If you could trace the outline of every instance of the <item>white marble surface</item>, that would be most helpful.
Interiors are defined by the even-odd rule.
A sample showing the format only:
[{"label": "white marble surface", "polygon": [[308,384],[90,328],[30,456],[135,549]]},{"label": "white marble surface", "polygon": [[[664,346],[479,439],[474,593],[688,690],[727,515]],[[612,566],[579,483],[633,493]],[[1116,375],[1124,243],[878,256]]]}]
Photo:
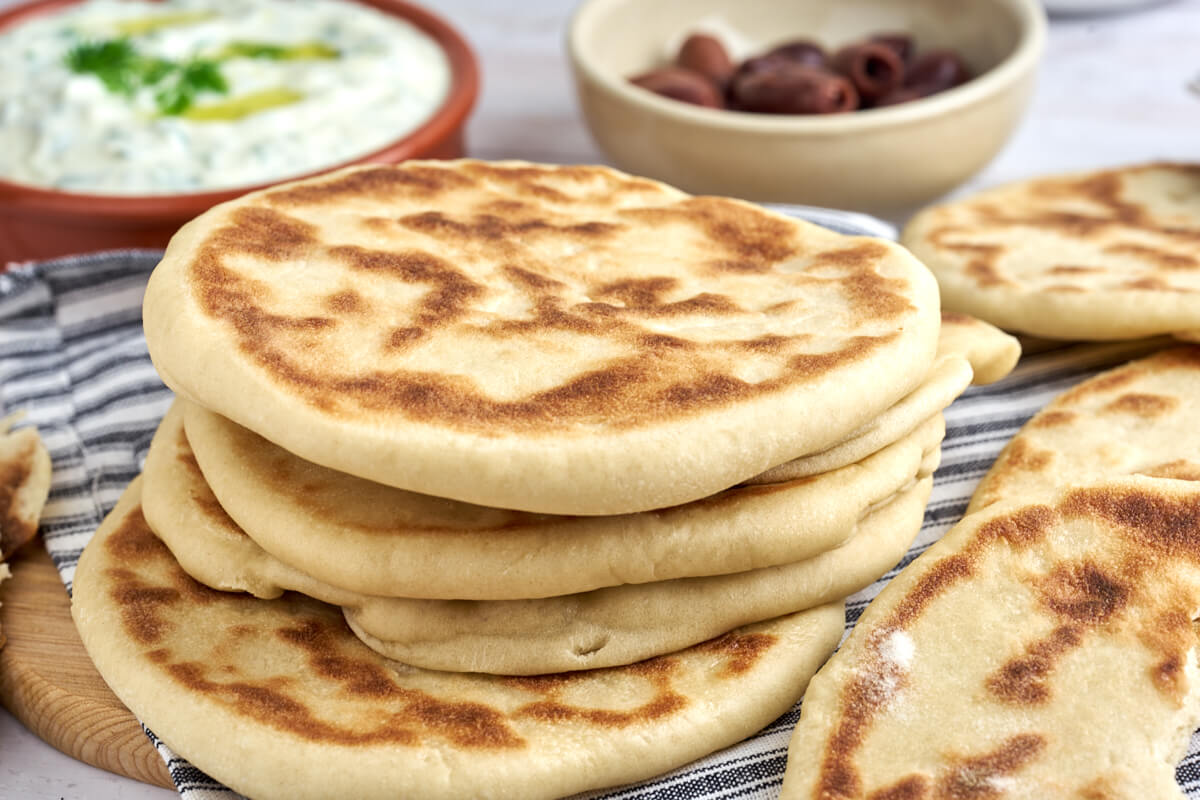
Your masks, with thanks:
[{"label": "white marble surface", "polygon": [[[1200,160],[1200,0],[1176,0],[1144,11],[1114,16],[1053,20],[1047,52],[1032,108],[1019,131],[998,159],[956,193],[1041,173],[1158,159]],[[516,11],[489,0],[442,0],[434,4],[466,34],[481,55],[484,80],[483,93],[468,131],[470,153],[483,158],[515,158],[562,163],[603,161],[578,116],[562,46],[564,25],[574,4],[568,0],[528,0]],[[12,717],[0,709],[0,798],[95,798],[99,800],[164,800],[174,793],[113,776],[74,761],[40,742]],[[0,0],[0,9],[14,4],[12,0]]]}]

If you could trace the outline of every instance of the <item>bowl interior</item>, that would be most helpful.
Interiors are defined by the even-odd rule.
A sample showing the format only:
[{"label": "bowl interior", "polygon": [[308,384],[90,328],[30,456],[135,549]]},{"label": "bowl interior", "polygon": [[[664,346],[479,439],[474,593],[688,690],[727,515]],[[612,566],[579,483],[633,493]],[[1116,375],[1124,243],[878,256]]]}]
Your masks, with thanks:
[{"label": "bowl interior", "polygon": [[1016,0],[794,0],[785,4],[774,0],[691,0],[685,4],[668,0],[593,0],[582,7],[573,27],[573,42],[578,56],[601,74],[624,83],[624,79],[669,62],[686,34],[698,31],[714,33],[722,39],[736,60],[792,39],[812,39],[831,50],[881,31],[902,31],[914,35],[918,52],[936,48],[955,48],[977,76],[993,68],[1015,50],[1021,38],[1023,28]]}]

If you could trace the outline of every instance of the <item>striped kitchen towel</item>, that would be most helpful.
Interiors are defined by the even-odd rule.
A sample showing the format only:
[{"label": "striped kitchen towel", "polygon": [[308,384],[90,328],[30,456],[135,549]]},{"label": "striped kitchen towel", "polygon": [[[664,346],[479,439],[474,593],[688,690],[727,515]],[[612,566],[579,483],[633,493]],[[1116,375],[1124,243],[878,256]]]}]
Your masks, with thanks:
[{"label": "striped kitchen towel", "polygon": [[[159,255],[155,252],[127,250],[17,266],[0,277],[0,416],[22,409],[28,414],[23,423],[39,427],[55,463],[52,490],[42,521],[43,538],[68,590],[81,550],[131,479],[139,472],[155,428],[172,399],[149,362],[141,327],[140,303],[145,282]],[[946,412],[948,432],[922,532],[899,568],[911,561],[961,517],[973,488],[1010,436],[1052,397],[1085,378],[1146,351],[1148,345],[1123,343],[1060,349],[1024,359],[1014,374],[996,385],[971,389]],[[596,793],[589,797],[640,799],[738,798],[767,800],[777,796],[785,765],[787,740],[799,714],[799,705],[750,739],[661,777],[633,786]],[[195,768],[146,731],[166,763],[181,795],[188,800],[230,800],[238,796]],[[799,213],[842,231],[888,235],[888,226],[828,211]],[[1200,798],[1200,739],[1195,739],[1177,774],[1189,797]],[[896,569],[881,581],[849,599],[848,629]]]}]

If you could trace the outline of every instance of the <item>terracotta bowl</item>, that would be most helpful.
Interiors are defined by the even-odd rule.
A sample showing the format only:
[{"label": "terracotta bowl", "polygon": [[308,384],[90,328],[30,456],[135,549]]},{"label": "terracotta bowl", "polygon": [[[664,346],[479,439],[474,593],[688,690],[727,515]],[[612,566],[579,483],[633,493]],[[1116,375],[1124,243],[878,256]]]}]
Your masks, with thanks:
[{"label": "terracotta bowl", "polygon": [[[105,249],[137,247],[162,248],[181,225],[212,206],[262,186],[249,186],[210,192],[148,196],[90,195],[36,188],[0,179],[0,269],[7,262],[44,258]],[[451,87],[442,105],[424,124],[403,138],[358,159],[329,166],[310,174],[316,174],[350,164],[371,162],[393,163],[412,158],[454,158],[464,154],[463,128],[476,99],[479,86],[478,61],[464,38],[445,21],[421,8],[399,0],[353,0],[407,20],[437,41],[447,54],[451,69]],[[0,30],[36,15],[55,12],[80,0],[37,0],[0,13]]]},{"label": "terracotta bowl", "polygon": [[[801,203],[889,214],[913,208],[950,190],[983,167],[1002,148],[1027,106],[1045,39],[1045,14],[1036,0],[720,0],[584,0],[571,21],[567,43],[581,106],[595,141],[618,167],[669,182],[691,192],[730,195],[758,201]],[[959,51],[977,77],[956,88],[904,105],[832,115],[771,115],[701,108],[661,97],[628,83],[628,78],[669,62],[683,37],[694,30],[728,31],[753,46],[747,56],[793,38],[813,38],[831,49],[880,31],[906,31],[914,35],[919,51],[947,46]]]}]

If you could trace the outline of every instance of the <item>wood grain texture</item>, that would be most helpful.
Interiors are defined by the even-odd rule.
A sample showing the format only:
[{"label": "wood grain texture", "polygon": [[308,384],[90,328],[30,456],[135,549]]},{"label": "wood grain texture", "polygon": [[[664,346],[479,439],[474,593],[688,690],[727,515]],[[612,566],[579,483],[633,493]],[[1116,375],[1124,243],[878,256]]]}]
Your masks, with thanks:
[{"label": "wood grain texture", "polygon": [[165,788],[174,788],[165,765],[151,745],[132,713],[116,698],[95,669],[84,648],[70,616],[69,601],[58,574],[44,548],[36,545],[27,548],[10,562],[13,578],[0,585],[0,626],[9,641],[0,651],[0,703],[40,738],[69,756],[111,772]]}]

